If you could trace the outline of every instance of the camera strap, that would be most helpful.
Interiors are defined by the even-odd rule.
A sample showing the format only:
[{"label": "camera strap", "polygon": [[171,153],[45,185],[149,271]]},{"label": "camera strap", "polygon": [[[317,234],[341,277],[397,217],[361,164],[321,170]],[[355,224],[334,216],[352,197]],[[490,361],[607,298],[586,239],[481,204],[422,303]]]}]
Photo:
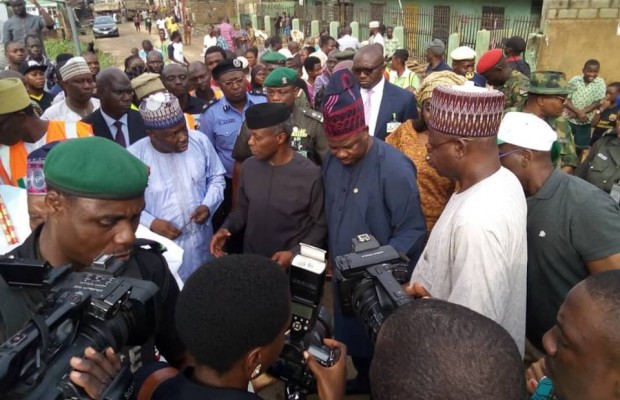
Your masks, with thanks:
[{"label": "camera strap", "polygon": [[137,400],[150,400],[156,391],[159,386],[164,382],[176,376],[180,372],[176,369],[171,367],[166,367],[157,370],[147,377],[140,389],[137,395]]}]

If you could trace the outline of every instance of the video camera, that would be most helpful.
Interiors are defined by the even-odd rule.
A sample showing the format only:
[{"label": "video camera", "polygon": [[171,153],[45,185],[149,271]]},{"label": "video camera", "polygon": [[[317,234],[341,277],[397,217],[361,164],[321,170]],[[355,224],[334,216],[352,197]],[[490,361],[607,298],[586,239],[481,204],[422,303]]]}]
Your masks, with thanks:
[{"label": "video camera", "polygon": [[[105,254],[82,272],[73,272],[70,265],[54,268],[44,261],[4,258],[0,258],[0,274],[10,287],[18,287],[22,290],[38,289],[47,296],[37,308],[29,323],[0,346],[0,391],[3,399],[83,399],[88,398],[84,392],[74,386],[69,380],[70,367],[69,360],[74,356],[81,357],[88,346],[100,351],[110,346],[116,350],[126,346],[142,345],[156,331],[157,323],[156,300],[157,286],[151,282],[115,276],[123,271],[124,263]],[[117,399],[122,397],[131,380],[131,374],[122,370],[102,398],[107,399]]]},{"label": "video camera", "polygon": [[325,258],[326,251],[301,243],[300,254],[295,257],[290,268],[291,303],[292,319],[290,330],[285,340],[285,345],[277,361],[270,368],[269,373],[287,382],[286,389],[288,399],[303,399],[308,394],[316,391],[316,381],[312,373],[307,366],[303,354],[307,350],[323,366],[330,367],[338,361],[340,354],[339,349],[332,349],[322,343],[324,339],[332,336],[333,327],[331,321],[331,316],[327,309],[320,304],[323,292],[326,265]]},{"label": "video camera", "polygon": [[391,245],[380,246],[377,240],[370,234],[362,234],[352,239],[353,253],[337,256],[335,260],[336,268],[333,274],[339,288],[341,306],[344,315],[358,318],[363,324],[373,344],[383,323],[392,312],[412,300],[410,296],[402,289],[401,284],[406,281],[409,261],[407,257],[400,255]]}]

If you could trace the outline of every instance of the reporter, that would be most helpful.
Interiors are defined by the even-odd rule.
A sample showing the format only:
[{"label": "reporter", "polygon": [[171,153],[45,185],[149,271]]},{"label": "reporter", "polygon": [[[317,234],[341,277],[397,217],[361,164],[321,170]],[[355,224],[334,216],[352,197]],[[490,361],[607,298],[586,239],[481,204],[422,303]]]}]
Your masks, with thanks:
[{"label": "reporter", "polygon": [[[176,310],[176,326],[195,364],[173,377],[162,382],[152,391],[147,383],[152,372],[163,369],[164,365],[151,366],[136,373],[136,387],[139,391],[150,390],[151,399],[236,399],[259,400],[259,396],[247,391],[250,381],[259,377],[276,361],[285,344],[285,337],[291,322],[290,290],[288,277],[275,262],[263,257],[252,255],[231,255],[217,258],[201,267],[190,276],[179,298]],[[340,400],[344,392],[346,349],[341,348],[342,355],[339,363],[332,367],[323,369],[309,360],[310,367],[317,375],[320,397],[324,400]],[[340,377],[330,377],[328,385],[322,378],[328,374],[320,374],[325,370],[330,370]],[[325,340],[328,346],[341,346],[338,342]]]},{"label": "reporter", "polygon": [[[144,204],[144,191],[147,185],[148,173],[146,165],[117,144],[102,138],[91,137],[66,141],[55,146],[46,158],[44,170],[48,193],[45,199],[46,222],[36,227],[24,243],[9,254],[13,257],[45,260],[54,267],[71,264],[76,271],[84,270],[99,254],[110,254],[127,261],[122,276],[151,281],[158,286],[157,300],[159,317],[162,322],[158,331],[153,333],[154,343],[165,358],[175,365],[181,365],[184,360],[184,348],[174,328],[168,327],[166,323],[174,320],[174,308],[179,291],[163,257],[159,252],[134,245],[135,233]],[[43,290],[26,288],[0,291],[0,342],[4,342],[28,322],[35,312],[37,305],[47,296]],[[84,376],[75,383],[85,388],[88,393],[100,393],[103,385],[114,376],[116,369],[109,368],[108,364],[115,365],[115,358],[105,363],[100,354],[87,353],[84,359],[73,358],[71,365],[77,371],[94,375],[100,384]],[[130,351],[130,357],[135,367],[155,359],[153,340],[146,344]],[[6,283],[0,277],[0,287],[6,287]],[[94,387],[84,387],[93,382]]]},{"label": "reporter", "polygon": [[488,400],[522,400],[526,398],[526,391],[522,376],[523,367],[520,354],[514,340],[501,326],[488,318],[463,306],[436,299],[419,299],[411,302],[400,308],[386,320],[378,336],[370,372],[371,389],[374,400],[455,400],[467,399]]}]

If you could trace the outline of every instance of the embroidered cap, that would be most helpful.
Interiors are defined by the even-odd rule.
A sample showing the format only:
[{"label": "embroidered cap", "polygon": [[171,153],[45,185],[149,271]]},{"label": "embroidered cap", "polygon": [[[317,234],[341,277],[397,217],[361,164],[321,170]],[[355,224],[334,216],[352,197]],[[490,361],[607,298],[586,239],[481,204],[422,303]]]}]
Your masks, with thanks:
[{"label": "embroidered cap", "polygon": [[363,102],[361,96],[359,84],[351,71],[345,68],[334,72],[325,88],[323,111],[324,121],[323,123],[325,135],[332,137],[345,137],[350,136],[359,132],[366,128]]},{"label": "embroidered cap", "polygon": [[176,126],[185,121],[185,116],[176,97],[168,92],[159,92],[149,96],[142,101],[139,108],[140,113],[147,129],[156,130],[166,129]]},{"label": "embroidered cap", "polygon": [[446,134],[464,137],[488,137],[497,135],[503,115],[504,105],[504,94],[496,90],[469,86],[438,86],[432,93],[430,108],[431,117],[428,122],[429,127],[435,131]]},{"label": "embroidered cap", "polygon": [[83,57],[73,57],[66,62],[60,69],[60,74],[64,82],[74,77],[81,75],[91,75],[90,70],[86,61]]}]

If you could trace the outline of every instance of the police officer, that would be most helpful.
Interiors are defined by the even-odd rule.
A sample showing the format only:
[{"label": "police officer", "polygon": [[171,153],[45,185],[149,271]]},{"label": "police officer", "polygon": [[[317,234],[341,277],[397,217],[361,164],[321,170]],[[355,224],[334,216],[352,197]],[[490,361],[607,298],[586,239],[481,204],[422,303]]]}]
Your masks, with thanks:
[{"label": "police officer", "polygon": [[524,104],[506,109],[505,112],[521,112],[532,113],[543,119],[556,131],[557,137],[557,141],[560,146],[560,157],[555,164],[563,169],[565,172],[572,173],[577,166],[579,162],[576,151],[574,139],[570,126],[567,120],[563,115],[565,100],[570,92],[570,88],[568,84],[564,73],[555,71],[539,71],[532,74],[528,87],[523,88],[527,91],[527,99]]},{"label": "police officer", "polygon": [[588,155],[581,165],[577,169],[575,174],[601,189],[612,195],[616,202],[620,202],[620,114],[616,120],[615,127],[605,132],[602,136],[592,147]]},{"label": "police officer", "polygon": [[200,118],[200,130],[209,138],[225,168],[226,185],[223,202],[214,215],[213,220],[213,225],[215,232],[220,227],[231,209],[233,189],[232,184],[234,161],[232,154],[233,149],[245,117],[245,111],[251,106],[267,102],[265,95],[250,94],[246,92],[246,78],[241,61],[235,60],[223,60],[213,69],[212,74],[223,92],[223,97],[210,103]]},{"label": "police officer", "polygon": [[[71,264],[75,271],[79,271],[90,265],[95,258],[102,254],[108,254],[126,261],[122,276],[150,281],[156,284],[159,289],[156,301],[158,315],[162,323],[154,334],[154,343],[165,358],[178,366],[183,362],[184,348],[175,329],[169,325],[174,319],[175,306],[179,290],[165,260],[159,252],[137,246],[135,242],[135,233],[140,215],[144,207],[144,192],[148,183],[148,170],[147,166],[113,141],[98,137],[89,137],[61,142],[49,152],[43,169],[48,190],[45,202],[48,212],[47,221],[37,227],[21,246],[12,251],[9,255],[18,258],[46,260],[53,267]],[[34,288],[9,289],[5,281],[0,278],[0,342],[16,333],[35,313],[36,306],[45,299],[46,294],[43,290]],[[71,379],[80,386],[86,387],[87,393],[92,397],[99,398],[103,382],[98,383],[86,376],[99,366],[102,355],[91,350],[85,351],[85,359],[71,359],[71,367],[82,374],[71,374]],[[156,360],[153,344],[130,350],[130,359],[138,359],[143,363]]]},{"label": "police officer", "polygon": [[[327,144],[322,127],[323,117],[321,113],[311,110],[299,107],[294,103],[300,89],[297,84],[298,79],[297,70],[282,67],[275,70],[266,77],[264,85],[267,89],[267,98],[270,103],[283,103],[291,110],[294,126],[290,142],[292,148],[320,166],[327,149]],[[235,144],[232,155],[238,165],[253,155],[252,154],[248,142],[250,133],[245,122],[241,128],[241,132]]]},{"label": "police officer", "polygon": [[466,77],[466,79],[474,83],[475,86],[480,87],[486,87],[486,79],[474,70],[476,54],[476,51],[467,46],[462,46],[455,49],[450,53],[450,57],[452,60],[452,67],[454,72],[462,76]]}]

